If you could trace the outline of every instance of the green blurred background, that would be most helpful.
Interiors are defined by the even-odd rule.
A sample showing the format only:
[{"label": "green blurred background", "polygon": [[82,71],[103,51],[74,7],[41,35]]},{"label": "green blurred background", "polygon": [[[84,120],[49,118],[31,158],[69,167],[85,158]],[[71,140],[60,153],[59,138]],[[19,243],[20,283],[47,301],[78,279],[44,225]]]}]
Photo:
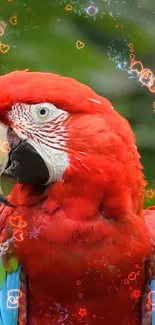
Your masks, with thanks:
[{"label": "green blurred background", "polygon": [[[42,71],[55,72],[64,75],[73,77],[93,88],[98,93],[108,98],[118,112],[128,119],[131,124],[136,137],[137,143],[142,159],[142,163],[144,167],[144,173],[148,182],[146,190],[151,188],[155,191],[155,173],[154,169],[155,163],[155,114],[153,111],[153,103],[155,100],[155,94],[151,93],[148,87],[143,87],[134,74],[134,78],[130,79],[129,70],[130,65],[128,44],[132,42],[136,59],[143,63],[144,68],[148,68],[155,74],[155,0],[103,0],[95,1],[77,0],[73,1],[37,0],[0,0],[0,35],[4,29],[4,33],[0,38],[0,74],[4,74],[17,69],[23,69],[28,68],[32,71]],[[3,188],[5,193],[8,194],[12,186],[11,181],[3,180]],[[113,60],[108,56],[109,46],[111,47],[115,54],[119,53],[119,60]],[[155,193],[152,198],[145,197],[145,207],[149,205],[155,204]],[[127,59],[126,70],[121,67],[117,63]],[[81,49],[77,49],[76,43],[79,39],[85,46]],[[89,13],[93,15],[93,10],[89,6],[95,6],[97,13],[93,16],[89,16],[87,13],[89,7]],[[15,20],[9,20],[15,15],[17,18],[17,24]],[[1,44],[10,46],[9,50]],[[70,10],[65,9],[70,4]]]}]

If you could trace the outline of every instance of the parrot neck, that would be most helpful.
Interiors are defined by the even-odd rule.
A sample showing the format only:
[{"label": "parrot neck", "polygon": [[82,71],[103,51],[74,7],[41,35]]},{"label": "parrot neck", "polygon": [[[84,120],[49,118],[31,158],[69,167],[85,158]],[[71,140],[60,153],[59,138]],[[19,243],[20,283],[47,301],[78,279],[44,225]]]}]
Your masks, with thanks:
[{"label": "parrot neck", "polygon": [[16,206],[23,205],[27,207],[31,205],[36,206],[40,204],[44,206],[45,210],[51,213],[57,208],[62,208],[71,219],[80,220],[92,220],[97,214],[107,219],[116,219],[122,221],[127,219],[131,219],[133,215],[136,215],[142,219],[142,211],[143,193],[142,189],[143,185],[143,180],[141,176],[141,171],[139,171],[139,183],[136,185],[133,176],[129,181],[129,177],[125,176],[116,166],[114,171],[114,162],[111,161],[105,164],[105,160],[100,160],[95,157],[91,163],[83,160],[79,167],[79,161],[71,161],[71,164],[65,172],[61,180],[47,186],[30,185],[16,184],[9,198],[12,204]]},{"label": "parrot neck", "polygon": [[134,179],[132,188],[128,184],[128,179],[123,183],[121,176],[117,177],[117,171],[112,176],[110,167],[107,173],[103,172],[105,168],[102,164],[98,164],[98,168],[95,172],[93,168],[89,170],[79,169],[73,171],[71,167],[64,173],[62,181],[56,183],[48,187],[45,192],[47,193],[46,203],[46,207],[50,212],[50,206],[53,210],[53,206],[61,207],[69,215],[76,220],[80,219],[82,220],[94,218],[98,214],[105,218],[110,219],[114,218],[121,221],[132,218],[132,215],[136,215],[141,218],[143,218],[142,210],[143,192],[141,189],[143,184],[139,184],[139,191],[134,183]]}]

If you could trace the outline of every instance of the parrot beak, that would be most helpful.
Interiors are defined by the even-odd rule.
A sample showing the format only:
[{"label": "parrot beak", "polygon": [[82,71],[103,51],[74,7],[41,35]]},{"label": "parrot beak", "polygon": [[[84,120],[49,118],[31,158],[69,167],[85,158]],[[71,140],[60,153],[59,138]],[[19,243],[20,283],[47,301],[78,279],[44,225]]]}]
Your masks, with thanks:
[{"label": "parrot beak", "polygon": [[3,193],[1,185],[1,176],[4,171],[5,170],[9,160],[9,155],[10,149],[8,141],[7,136],[8,127],[0,123],[0,202],[3,203],[8,206],[12,206],[10,202],[6,199]]},{"label": "parrot beak", "polygon": [[8,206],[13,206],[5,197],[2,190],[1,183],[1,178],[2,174],[5,176],[9,176],[21,184],[31,184],[41,186],[45,186],[49,178],[49,172],[45,162],[38,152],[35,149],[27,140],[28,139],[23,140],[17,135],[15,127],[12,129],[11,127],[0,123],[0,201]]}]

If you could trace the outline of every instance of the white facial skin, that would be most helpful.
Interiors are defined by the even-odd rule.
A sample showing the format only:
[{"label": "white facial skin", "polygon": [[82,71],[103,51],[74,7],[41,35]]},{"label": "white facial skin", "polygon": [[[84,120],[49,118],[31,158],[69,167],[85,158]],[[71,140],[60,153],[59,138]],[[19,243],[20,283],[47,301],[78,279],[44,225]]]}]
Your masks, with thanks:
[{"label": "white facial skin", "polygon": [[7,127],[1,123],[0,124],[0,145],[1,143],[0,150],[0,196],[3,197],[4,197],[4,195],[1,186],[1,176],[3,173],[7,165],[8,161],[9,145],[7,139]]},{"label": "white facial skin", "polygon": [[68,156],[65,150],[65,147],[67,136],[64,125],[64,121],[68,118],[69,114],[61,109],[57,109],[53,104],[47,103],[33,104],[31,105],[23,103],[17,103],[13,105],[12,110],[8,114],[9,119],[12,123],[12,127],[15,132],[21,140],[25,140],[38,152],[45,162],[49,172],[50,177],[47,183],[55,182],[61,179],[64,172],[69,164]]}]

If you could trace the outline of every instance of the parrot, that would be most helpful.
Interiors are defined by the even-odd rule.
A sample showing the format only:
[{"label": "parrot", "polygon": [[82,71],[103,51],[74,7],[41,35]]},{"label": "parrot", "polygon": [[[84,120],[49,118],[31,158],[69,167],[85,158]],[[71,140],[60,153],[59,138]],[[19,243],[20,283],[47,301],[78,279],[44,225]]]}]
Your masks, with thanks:
[{"label": "parrot", "polygon": [[109,100],[75,79],[48,72],[32,72],[27,69],[14,71],[0,76],[0,175],[7,173],[17,182],[6,199],[1,187],[0,195],[0,325],[151,325],[154,318],[153,298],[154,276],[155,217],[154,207],[143,210],[144,189],[146,184],[134,134],[128,121],[116,111]]}]

